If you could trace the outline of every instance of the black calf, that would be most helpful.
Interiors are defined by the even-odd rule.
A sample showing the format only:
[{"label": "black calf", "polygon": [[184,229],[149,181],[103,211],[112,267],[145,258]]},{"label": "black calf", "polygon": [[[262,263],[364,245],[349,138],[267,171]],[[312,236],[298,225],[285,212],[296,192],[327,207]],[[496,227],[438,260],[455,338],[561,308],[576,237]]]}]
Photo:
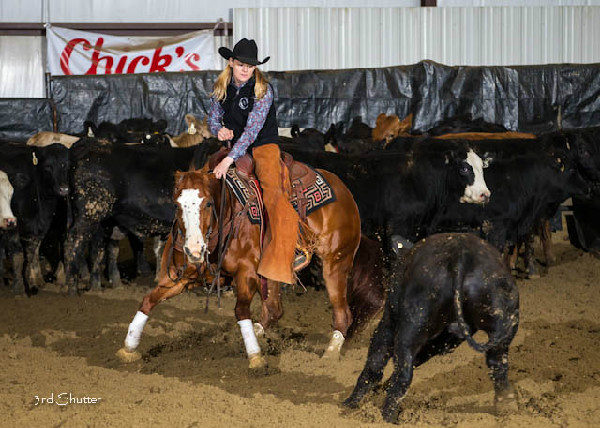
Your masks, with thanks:
[{"label": "black calf", "polygon": [[[396,422],[400,410],[400,403],[409,388],[413,375],[413,368],[425,362],[433,356],[449,352],[465,340],[475,349],[486,354],[486,360],[494,386],[497,409],[502,411],[515,402],[515,394],[508,380],[508,348],[517,331],[519,319],[519,297],[517,288],[498,251],[490,245],[472,234],[434,234],[417,243],[402,262],[401,268],[396,270],[398,277],[397,282],[393,283],[385,305],[383,316],[371,340],[366,364],[351,395],[343,405],[355,408],[366,393],[381,381],[386,364],[393,356],[394,367],[382,413],[387,422]],[[483,344],[476,342],[472,335],[480,329],[488,334],[488,342]]]}]

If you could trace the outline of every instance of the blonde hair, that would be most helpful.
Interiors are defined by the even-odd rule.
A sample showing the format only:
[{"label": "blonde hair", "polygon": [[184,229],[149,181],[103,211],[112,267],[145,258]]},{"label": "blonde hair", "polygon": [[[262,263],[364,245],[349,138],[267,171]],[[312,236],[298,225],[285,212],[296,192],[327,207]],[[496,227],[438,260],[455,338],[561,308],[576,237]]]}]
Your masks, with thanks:
[{"label": "blonde hair", "polygon": [[[215,97],[220,102],[226,99],[227,92],[227,88],[232,78],[233,71],[228,63],[224,69],[218,76],[211,94],[210,95]],[[268,81],[262,72],[257,68],[255,68],[254,73],[255,83],[254,92],[256,99],[260,99],[264,97],[267,91]]]}]

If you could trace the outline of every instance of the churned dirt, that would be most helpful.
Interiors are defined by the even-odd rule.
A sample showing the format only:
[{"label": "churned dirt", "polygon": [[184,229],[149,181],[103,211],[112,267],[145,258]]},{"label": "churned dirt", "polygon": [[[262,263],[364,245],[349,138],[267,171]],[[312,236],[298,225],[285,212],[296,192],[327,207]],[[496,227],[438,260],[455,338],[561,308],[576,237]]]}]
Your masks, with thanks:
[{"label": "churned dirt", "polygon": [[[223,295],[220,309],[213,295],[205,314],[205,292],[187,292],[159,305],[152,313],[139,346],[143,359],[130,364],[121,363],[114,354],[122,345],[128,325],[144,295],[153,285],[152,277],[138,277],[129,281],[125,289],[90,293],[68,298],[50,284],[33,297],[13,297],[8,286],[0,286],[0,415],[0,427],[274,427],[387,427],[379,412],[384,396],[383,390],[368,395],[358,410],[348,411],[339,405],[350,393],[366,359],[369,338],[375,323],[356,339],[346,343],[340,362],[320,360],[330,334],[331,313],[326,293],[307,284],[307,292],[300,287],[290,288],[284,296],[285,314],[279,325],[259,340],[270,368],[258,374],[249,373],[241,336],[233,315],[234,295]],[[571,246],[563,233],[554,235],[557,262],[537,280],[518,279],[521,298],[521,324],[510,351],[510,377],[518,393],[518,411],[498,418],[494,413],[492,384],[487,375],[484,357],[463,343],[453,354],[436,357],[415,370],[413,383],[403,403],[400,424],[415,427],[600,427],[600,260]]]}]

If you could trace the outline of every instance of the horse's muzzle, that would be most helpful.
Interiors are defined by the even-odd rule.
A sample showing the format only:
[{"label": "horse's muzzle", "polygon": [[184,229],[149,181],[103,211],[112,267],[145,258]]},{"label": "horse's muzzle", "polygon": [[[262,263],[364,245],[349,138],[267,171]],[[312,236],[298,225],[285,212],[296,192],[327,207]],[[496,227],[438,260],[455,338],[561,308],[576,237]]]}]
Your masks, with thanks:
[{"label": "horse's muzzle", "polygon": [[194,251],[190,250],[190,248],[186,246],[184,246],[184,252],[186,256],[187,256],[190,263],[197,264],[203,262],[206,256],[207,249],[206,246],[201,247],[199,251]]}]

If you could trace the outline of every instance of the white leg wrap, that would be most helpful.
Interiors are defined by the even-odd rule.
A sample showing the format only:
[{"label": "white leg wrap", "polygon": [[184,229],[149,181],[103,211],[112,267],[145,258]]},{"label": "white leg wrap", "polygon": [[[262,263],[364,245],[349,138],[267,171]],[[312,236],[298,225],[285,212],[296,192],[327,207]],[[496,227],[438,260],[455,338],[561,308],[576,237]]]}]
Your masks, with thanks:
[{"label": "white leg wrap", "polygon": [[139,344],[142,332],[145,325],[149,316],[140,311],[138,311],[130,324],[128,329],[128,333],[125,340],[125,347],[130,351],[135,350]]},{"label": "white leg wrap", "polygon": [[249,319],[238,321],[244,342],[248,357],[256,354],[260,354],[260,348],[254,331],[253,322]]},{"label": "white leg wrap", "polygon": [[343,335],[340,331],[336,330],[334,330],[333,334],[326,351],[327,353],[334,352],[340,352],[341,348],[345,341],[345,339]]}]

